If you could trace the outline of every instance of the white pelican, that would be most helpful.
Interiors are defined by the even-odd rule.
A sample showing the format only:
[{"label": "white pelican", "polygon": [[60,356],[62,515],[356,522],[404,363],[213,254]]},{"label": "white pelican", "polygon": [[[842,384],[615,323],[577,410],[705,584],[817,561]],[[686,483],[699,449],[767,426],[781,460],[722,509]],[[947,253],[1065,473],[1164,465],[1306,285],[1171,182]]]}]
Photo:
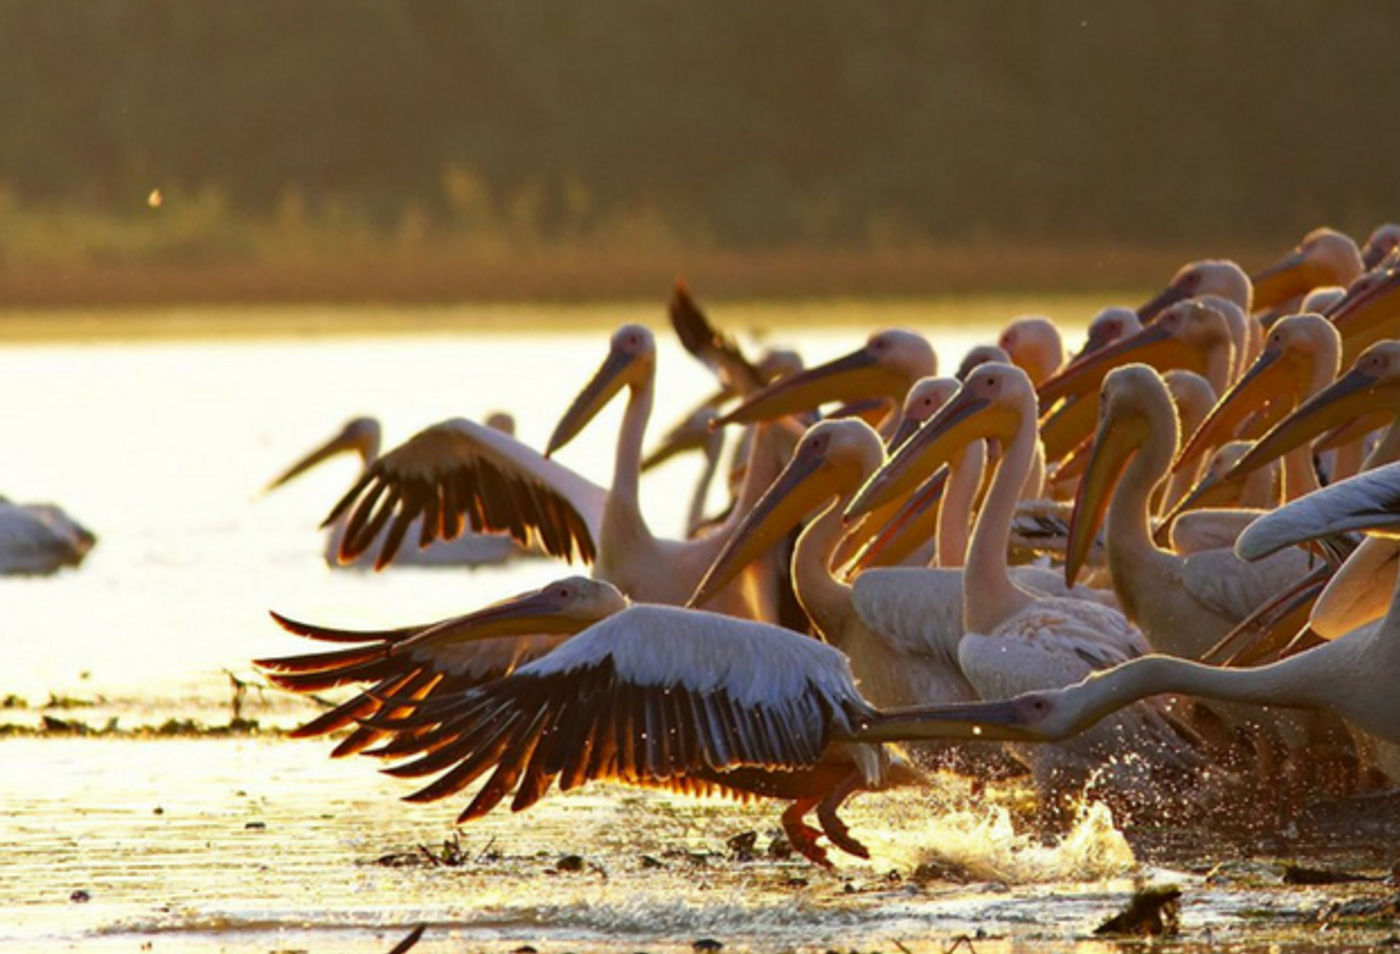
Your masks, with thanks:
[{"label": "white pelican", "polygon": [[[1400,693],[1395,690],[1400,668],[1400,588],[1395,589],[1386,618],[1279,662],[1253,669],[1221,669],[1167,656],[1147,656],[1095,675],[1078,684],[1050,692],[1034,692],[997,702],[891,713],[878,717],[860,737],[869,740],[904,740],[975,737],[1027,741],[1066,739],[1122,706],[1161,693],[1193,695],[1212,700],[1267,706],[1314,708],[1332,713],[1394,748],[1400,741]],[[1289,545],[1342,529],[1376,528],[1392,533],[1400,526],[1400,465],[1392,465],[1339,482],[1290,503],[1259,519],[1241,535],[1236,547],[1241,557],[1257,560]]]},{"label": "white pelican", "polygon": [[1179,432],[1175,409],[1159,374],[1144,365],[1130,365],[1116,369],[1105,378],[1100,399],[1101,414],[1089,467],[1080,484],[1066,552],[1066,582],[1074,582],[1089,545],[1107,515],[1105,530],[1108,562],[1115,592],[1124,611],[1142,630],[1156,650],[1190,658],[1199,657],[1260,604],[1307,572],[1306,555],[1288,553],[1260,565],[1244,564],[1228,550],[1202,551],[1185,557],[1157,546],[1152,535],[1150,501],[1153,490],[1165,477],[1177,449]]},{"label": "white pelican", "polygon": [[1072,359],[1077,361],[1108,345],[1137,333],[1142,327],[1141,320],[1134,309],[1118,306],[1109,306],[1097,313],[1087,326],[1085,343]]},{"label": "white pelican", "polygon": [[1383,223],[1374,229],[1361,249],[1361,254],[1364,267],[1368,270],[1375,268],[1392,252],[1400,246],[1400,223]]},{"label": "white pelican", "polygon": [[1136,311],[1143,324],[1153,321],[1168,307],[1183,300],[1209,295],[1217,295],[1234,302],[1247,314],[1253,312],[1253,289],[1249,277],[1239,265],[1229,260],[1208,259],[1189,263],[1178,270],[1165,288]]},{"label": "white pelican", "polygon": [[723,444],[724,432],[715,426],[719,413],[713,406],[703,405],[694,410],[665,434],[660,443],[641,461],[641,469],[644,473],[687,451],[699,449],[703,455],[704,465],[693,490],[686,518],[686,536],[695,536],[700,529],[711,522],[705,515],[708,494],[719,467]]},{"label": "white pelican", "polygon": [[[332,513],[332,519],[353,506],[342,551],[353,558],[391,518],[389,543],[396,546],[410,520],[425,511],[422,544],[440,535],[451,537],[466,514],[474,528],[507,529],[518,539],[538,540],[549,553],[592,561],[594,576],[614,583],[632,598],[659,603],[683,604],[727,536],[724,528],[695,541],[655,537],[640,510],[639,491],[643,436],[653,405],[655,380],[655,340],[647,328],[629,323],[614,333],[606,360],[560,420],[543,456],[522,444],[456,419],[430,428],[377,461]],[[577,434],[623,388],[629,393],[616,448],[612,487],[607,492],[549,458]],[[748,616],[777,612],[762,603],[764,596],[745,584],[721,595],[721,609]],[[776,460],[772,468],[750,465],[735,513],[742,515],[776,471]],[[750,456],[755,462],[773,459],[760,435]]]},{"label": "white pelican", "polygon": [[1201,373],[1218,395],[1229,386],[1236,350],[1228,307],[1192,298],[1167,307],[1156,320],[1136,334],[1102,348],[1066,367],[1038,388],[1041,404],[1045,409],[1061,398],[1068,399],[1046,415],[1041,432],[1047,461],[1060,460],[1092,433],[1097,414],[1099,385],[1110,370],[1127,362],[1140,362],[1161,370],[1180,368]]},{"label": "white pelican", "polygon": [[58,506],[50,504],[16,504],[0,496],[0,575],[40,575],[53,573],[65,566],[79,566],[96,541],[96,536],[69,516]]},{"label": "white pelican", "polygon": [[[1246,374],[1225,394],[1183,446],[1172,469],[1187,467],[1207,449],[1224,443],[1252,416],[1259,415],[1261,408],[1268,407],[1272,416],[1278,419],[1335,380],[1340,362],[1340,338],[1334,326],[1319,314],[1301,314],[1283,317],[1270,328],[1265,348]],[[1309,448],[1299,447],[1284,455],[1282,500],[1291,500],[1317,489],[1318,483]]]},{"label": "white pelican", "polygon": [[1003,330],[998,339],[998,345],[1007,355],[1012,363],[1026,371],[1036,386],[1067,363],[1068,355],[1058,328],[1049,317],[1038,315],[1023,315],[1012,320]]},{"label": "white pelican", "polygon": [[[863,488],[846,511],[850,519],[884,503],[972,439],[993,438],[1004,448],[975,527],[962,576],[962,611],[965,634],[958,644],[958,665],[983,698],[1000,698],[1031,688],[1057,687],[1077,681],[1090,672],[1149,652],[1148,644],[1120,612],[1093,601],[1033,594],[1015,583],[1007,563],[1007,541],[1020,490],[1032,465],[1037,425],[1036,395],[1028,376],[1015,366],[989,364],[975,370],[959,391]],[[1092,773],[1108,768],[1133,772],[1120,757],[1126,739],[1143,760],[1136,768],[1178,766],[1198,758],[1161,709],[1140,708],[1068,747],[1045,750],[1013,750],[1016,757],[1029,765],[1041,792],[1054,793],[1079,789]]]},{"label": "white pelican", "polygon": [[[845,656],[817,640],[770,625],[668,606],[631,604],[610,584],[575,576],[454,620],[384,632],[333,630],[285,621],[295,633],[355,646],[331,652],[258,661],[276,684],[304,693],[353,682],[373,686],[297,730],[297,735],[317,735],[358,721],[361,725],[334,753],[356,752],[403,760],[384,771],[399,777],[439,776],[406,800],[428,801],[451,796],[494,768],[457,820],[480,817],[513,792],[513,812],[538,802],[558,777],[561,790],[602,779],[689,794],[792,800],[781,821],[794,848],[819,865],[831,866],[817,836],[858,857],[869,857],[836,814],[840,804],[854,792],[916,783],[921,776],[881,745],[843,742],[876,712],[856,691]],[[815,808],[822,829],[810,828],[802,818]]]},{"label": "white pelican", "polygon": [[[463,533],[454,539],[442,541],[428,548],[412,548],[396,557],[398,565],[433,566],[497,564],[529,552],[506,533]],[[378,458],[381,445],[381,426],[374,417],[358,417],[348,421],[338,433],[308,453],[270,483],[266,489],[271,490],[281,486],[324,461],[342,453],[355,452],[361,460],[361,474]],[[324,553],[325,562],[332,567],[344,566],[365,569],[374,565],[373,551],[382,549],[390,527],[385,526],[356,559],[346,561],[339,558],[348,515],[342,512],[329,528]],[[508,414],[496,413],[487,417],[486,426],[513,437],[514,423]],[[419,539],[422,535],[421,527],[410,523],[404,533],[408,539]]]},{"label": "white pelican", "polygon": [[1368,347],[1378,341],[1400,337],[1400,259],[1393,253],[1374,270],[1363,274],[1348,286],[1345,297],[1330,308],[1327,315],[1334,323],[1343,340],[1343,364],[1349,363]]},{"label": "white pelican", "polygon": [[1000,346],[983,344],[971,347],[961,361],[955,376],[957,381],[962,381],[978,366],[988,363],[1012,363],[1010,355]]},{"label": "white pelican", "polygon": [[[1400,413],[1400,341],[1382,340],[1365,350],[1347,372],[1303,403],[1266,433],[1235,466],[1231,476],[1238,477],[1308,442],[1331,429],[1348,423],[1356,418],[1382,411],[1393,419]],[[1400,430],[1392,425],[1385,436],[1367,458],[1366,465],[1372,467],[1400,459]]]},{"label": "white pelican", "polygon": [[1295,307],[1308,292],[1319,286],[1348,285],[1365,270],[1360,250],[1349,236],[1327,227],[1320,227],[1308,233],[1292,251],[1270,266],[1251,275],[1254,292],[1253,310],[1258,311]]},{"label": "white pelican", "polygon": [[825,402],[855,402],[877,397],[892,403],[894,411],[890,426],[896,426],[900,404],[914,381],[937,373],[937,358],[927,340],[917,333],[903,329],[886,329],[872,334],[860,349],[826,363],[780,379],[751,394],[737,407],[721,417],[720,424],[769,421],[815,409]]}]

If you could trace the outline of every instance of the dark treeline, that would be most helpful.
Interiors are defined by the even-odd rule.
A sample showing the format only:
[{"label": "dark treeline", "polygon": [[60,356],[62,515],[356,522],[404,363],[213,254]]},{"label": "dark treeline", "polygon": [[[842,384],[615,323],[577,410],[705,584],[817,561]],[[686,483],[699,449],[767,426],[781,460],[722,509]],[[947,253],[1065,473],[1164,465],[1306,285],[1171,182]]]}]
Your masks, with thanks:
[{"label": "dark treeline", "polygon": [[409,208],[431,225],[470,224],[473,216],[516,220],[544,239],[580,236],[619,216],[653,216],[674,234],[727,246],[1015,237],[1178,241],[1198,236],[1289,237],[1323,221],[1358,232],[1400,215],[1400,137],[1394,76],[1400,49],[1400,5],[1329,0],[965,2],[592,0],[588,2],[313,0],[0,0],[0,192],[19,203],[135,212],[151,188],[211,192],[242,213],[271,214],[293,194],[309,206],[348,201],[375,225],[394,229]]}]

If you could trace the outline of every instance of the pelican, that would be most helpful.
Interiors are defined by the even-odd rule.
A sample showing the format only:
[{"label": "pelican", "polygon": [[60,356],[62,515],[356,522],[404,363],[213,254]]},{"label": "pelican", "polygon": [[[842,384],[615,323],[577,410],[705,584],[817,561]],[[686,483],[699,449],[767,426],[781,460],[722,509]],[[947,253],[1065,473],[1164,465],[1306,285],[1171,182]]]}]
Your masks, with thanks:
[{"label": "pelican", "polygon": [[64,512],[60,507],[50,504],[16,504],[0,495],[0,575],[40,575],[53,573],[64,567],[80,565],[96,541],[96,536]]},{"label": "pelican", "polygon": [[1079,352],[1075,354],[1073,360],[1077,361],[1108,345],[1137,333],[1142,327],[1141,320],[1135,310],[1119,306],[1111,306],[1101,310],[1089,323],[1086,330],[1086,340]]},{"label": "pelican", "polygon": [[[683,604],[729,533],[726,527],[693,541],[655,537],[640,510],[639,489],[643,438],[655,395],[655,338],[646,327],[629,323],[613,334],[607,358],[558,423],[543,456],[517,442],[486,444],[468,422],[453,421],[431,428],[377,461],[332,513],[332,518],[353,505],[342,552],[353,556],[364,548],[380,526],[392,516],[390,543],[401,524],[426,511],[423,543],[438,535],[450,537],[448,523],[466,514],[474,523],[509,529],[517,538],[540,539],[549,553],[593,561],[593,573],[639,601]],[[551,459],[619,392],[629,392],[615,454],[612,487],[605,491]],[[754,587],[742,584],[721,595],[715,608],[749,616],[776,614]],[[768,469],[750,464],[735,515],[744,513],[772,476]],[[761,434],[750,458],[757,462],[771,459]]]},{"label": "pelican", "polygon": [[983,344],[972,347],[965,355],[961,362],[955,375],[957,381],[962,381],[978,366],[988,363],[1012,363],[1010,355],[1000,346]]},{"label": "pelican", "polygon": [[1125,613],[1140,627],[1155,650],[1194,659],[1200,656],[1252,610],[1307,571],[1305,555],[1288,553],[1259,566],[1243,564],[1228,550],[1202,551],[1184,557],[1155,545],[1150,522],[1150,499],[1154,488],[1165,478],[1178,444],[1178,419],[1164,383],[1155,371],[1141,364],[1117,368],[1105,378],[1100,399],[1101,414],[1089,467],[1080,484],[1066,552],[1066,581],[1073,584],[1089,545],[1106,515],[1107,556],[1114,590]]},{"label": "pelican", "polygon": [[[780,379],[751,394],[737,407],[721,417],[720,424],[768,421],[814,409],[829,401],[859,401],[876,397],[892,402],[896,412],[910,387],[917,379],[937,374],[937,357],[926,339],[914,332],[903,329],[887,329],[873,333],[860,349],[816,367]],[[897,412],[888,426],[897,426]]]},{"label": "pelican", "polygon": [[1183,300],[1208,295],[1217,295],[1236,303],[1247,315],[1253,311],[1253,288],[1249,277],[1240,266],[1229,260],[1207,259],[1190,263],[1181,267],[1164,289],[1136,310],[1140,321],[1145,324],[1154,320],[1168,307]]},{"label": "pelican", "polygon": [[[1245,419],[1266,405],[1279,407],[1285,413],[1328,386],[1336,378],[1340,359],[1340,337],[1332,324],[1318,314],[1299,314],[1282,318],[1271,327],[1264,350],[1249,370],[1216,405],[1182,448],[1173,467],[1177,469],[1188,465],[1206,449],[1226,441]],[[1318,482],[1308,448],[1299,448],[1284,455],[1283,482],[1283,500],[1291,500],[1318,488]]]},{"label": "pelican", "polygon": [[[1068,738],[1121,707],[1154,695],[1170,693],[1252,705],[1313,708],[1333,713],[1389,746],[1393,754],[1400,743],[1400,692],[1394,691],[1400,668],[1400,588],[1396,588],[1384,621],[1364,626],[1314,648],[1269,665],[1246,669],[1221,669],[1167,656],[1153,655],[1131,661],[1060,690],[1029,693],[997,702],[910,710],[880,715],[859,737],[869,741],[975,737],[1021,741],[1050,741]],[[1245,559],[1261,559],[1289,545],[1342,529],[1376,529],[1392,534],[1400,524],[1400,465],[1390,465],[1317,490],[1262,517],[1242,534],[1235,549]]]},{"label": "pelican", "polygon": [[[1327,431],[1361,416],[1383,411],[1393,419],[1400,411],[1400,341],[1386,340],[1372,345],[1362,353],[1348,371],[1323,390],[1315,394],[1267,432],[1233,468],[1232,477],[1239,477],[1313,439]],[[1392,425],[1385,436],[1367,458],[1366,466],[1372,467],[1400,459],[1400,430]]]},{"label": "pelican", "polygon": [[1001,333],[998,339],[998,345],[1007,355],[1012,363],[1023,369],[1037,386],[1068,362],[1068,357],[1058,328],[1049,318],[1038,315],[1023,315],[1012,320]]},{"label": "pelican", "polygon": [[723,444],[723,431],[714,426],[719,414],[713,406],[703,405],[694,410],[665,434],[660,443],[641,461],[641,469],[644,473],[687,451],[698,449],[703,453],[704,465],[692,494],[686,517],[686,535],[693,537],[703,527],[711,522],[704,513],[709,490],[718,471]]},{"label": "pelican", "polygon": [[[434,566],[460,565],[471,566],[497,564],[529,552],[506,533],[463,533],[455,538],[427,548],[408,550],[395,561],[401,565]],[[353,452],[360,457],[362,473],[378,459],[381,445],[381,426],[374,417],[361,416],[349,421],[331,438],[311,451],[272,481],[266,489],[271,490],[283,485],[322,462],[339,454]],[[346,561],[339,559],[349,514],[343,513],[331,524],[324,552],[325,563],[332,567],[346,566],[365,570],[375,563],[370,551],[382,548],[389,530],[386,525],[358,558]],[[487,417],[486,426],[508,436],[514,436],[514,420],[507,414],[497,412]],[[405,529],[405,535],[411,538],[421,538],[422,528],[411,523]]]},{"label": "pelican", "polygon": [[[1046,688],[1074,683],[1090,672],[1149,652],[1148,644],[1119,611],[1093,601],[1033,594],[1015,583],[1007,563],[1007,542],[1019,493],[1032,464],[1037,434],[1036,394],[1026,373],[1015,366],[990,364],[975,370],[959,391],[859,492],[845,511],[849,520],[880,505],[972,439],[995,438],[1004,448],[973,532],[961,583],[964,633],[957,650],[959,668],[983,698],[999,698],[1031,688]],[[1029,765],[1041,792],[1056,793],[1081,787],[1090,774],[1111,765],[1128,770],[1119,760],[1124,739],[1129,737],[1149,767],[1179,765],[1196,757],[1161,709],[1138,709],[1069,747],[1050,750],[1013,750],[1013,755]]]},{"label": "pelican", "polygon": [[[352,646],[337,651],[257,661],[275,683],[302,692],[366,681],[374,685],[295,731],[300,736],[318,735],[358,721],[360,727],[335,749],[335,756],[357,752],[400,760],[384,771],[406,778],[438,777],[406,798],[421,803],[452,796],[494,768],[457,820],[461,823],[485,814],[513,792],[512,811],[524,810],[544,796],[557,778],[562,791],[602,779],[687,794],[791,800],[781,819],[793,847],[816,864],[832,866],[818,836],[854,856],[869,857],[836,813],[851,793],[917,783],[922,777],[885,746],[844,743],[876,712],[855,689],[846,657],[830,646],[780,627],[693,610],[629,602],[614,586],[602,581],[573,576],[459,618],[383,632],[355,632],[284,622],[295,633]],[[820,831],[803,820],[815,808]]]},{"label": "pelican", "polygon": [[1375,228],[1361,249],[1361,254],[1364,267],[1368,270],[1376,268],[1390,253],[1400,246],[1400,223],[1384,223]]},{"label": "pelican", "polygon": [[1107,372],[1124,363],[1136,360],[1161,370],[1181,368],[1202,374],[1218,395],[1228,388],[1237,349],[1233,343],[1237,331],[1228,316],[1237,314],[1232,305],[1190,299],[1168,306],[1155,321],[1136,334],[1105,347],[1072,364],[1044,383],[1038,391],[1043,408],[1062,398],[1068,399],[1046,417],[1041,431],[1047,460],[1060,460],[1092,432],[1098,404],[1098,388]]},{"label": "pelican", "polygon": [[1322,227],[1308,233],[1293,250],[1275,263],[1251,276],[1254,293],[1254,310],[1286,309],[1297,304],[1313,288],[1330,285],[1347,285],[1365,270],[1360,250],[1349,236],[1330,228]]}]

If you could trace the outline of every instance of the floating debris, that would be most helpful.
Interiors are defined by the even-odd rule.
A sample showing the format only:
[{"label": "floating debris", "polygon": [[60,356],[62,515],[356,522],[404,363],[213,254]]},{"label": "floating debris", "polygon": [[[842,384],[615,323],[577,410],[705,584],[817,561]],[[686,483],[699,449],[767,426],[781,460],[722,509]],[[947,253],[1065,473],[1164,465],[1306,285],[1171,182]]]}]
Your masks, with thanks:
[{"label": "floating debris", "polygon": [[426,923],[420,923],[414,928],[387,953],[390,954],[403,954],[415,945],[422,936],[426,928]]},{"label": "floating debris", "polygon": [[1150,887],[1139,886],[1123,911],[1103,923],[1093,932],[1097,935],[1120,934],[1138,936],[1174,936],[1179,933],[1179,901],[1183,893],[1174,886]]}]

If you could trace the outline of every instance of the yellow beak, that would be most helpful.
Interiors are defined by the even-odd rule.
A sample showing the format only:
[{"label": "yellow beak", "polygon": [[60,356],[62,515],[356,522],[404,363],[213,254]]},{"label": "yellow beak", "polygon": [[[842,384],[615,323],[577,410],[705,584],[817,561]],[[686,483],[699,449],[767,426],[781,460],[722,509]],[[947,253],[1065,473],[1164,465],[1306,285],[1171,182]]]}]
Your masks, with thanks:
[{"label": "yellow beak", "polygon": [[975,439],[990,437],[1008,440],[1012,437],[1019,422],[1015,413],[963,389],[959,391],[895,453],[893,457],[867,481],[845,510],[845,518],[848,523],[893,501],[901,500],[916,488],[940,466],[948,464],[955,453]]},{"label": "yellow beak", "polygon": [[882,366],[868,350],[863,348],[845,356],[772,383],[757,391],[719,419],[719,425],[773,420],[789,415],[806,413],[832,401],[856,402],[875,397],[891,398],[898,403],[912,383],[906,376]]},{"label": "yellow beak", "polygon": [[1302,250],[1298,249],[1286,255],[1276,263],[1252,275],[1251,280],[1254,293],[1253,308],[1258,312],[1278,307],[1305,294],[1325,279],[1319,275]]},{"label": "yellow beak", "polygon": [[559,422],[548,443],[545,456],[550,456],[571,441],[631,379],[631,371],[638,359],[614,347],[594,376],[579,394]]},{"label": "yellow beak", "polygon": [[1192,464],[1201,456],[1233,439],[1254,414],[1282,396],[1291,404],[1297,400],[1306,382],[1307,369],[1300,364],[1295,353],[1280,348],[1263,351],[1243,377],[1219,400],[1189,439],[1178,455],[1172,469],[1177,472]]},{"label": "yellow beak", "polygon": [[1073,586],[1086,560],[1094,539],[1103,522],[1112,495],[1130,458],[1146,438],[1145,425],[1140,418],[1117,422],[1101,420],[1095,435],[1088,465],[1078,487],[1065,554],[1066,585]]}]

